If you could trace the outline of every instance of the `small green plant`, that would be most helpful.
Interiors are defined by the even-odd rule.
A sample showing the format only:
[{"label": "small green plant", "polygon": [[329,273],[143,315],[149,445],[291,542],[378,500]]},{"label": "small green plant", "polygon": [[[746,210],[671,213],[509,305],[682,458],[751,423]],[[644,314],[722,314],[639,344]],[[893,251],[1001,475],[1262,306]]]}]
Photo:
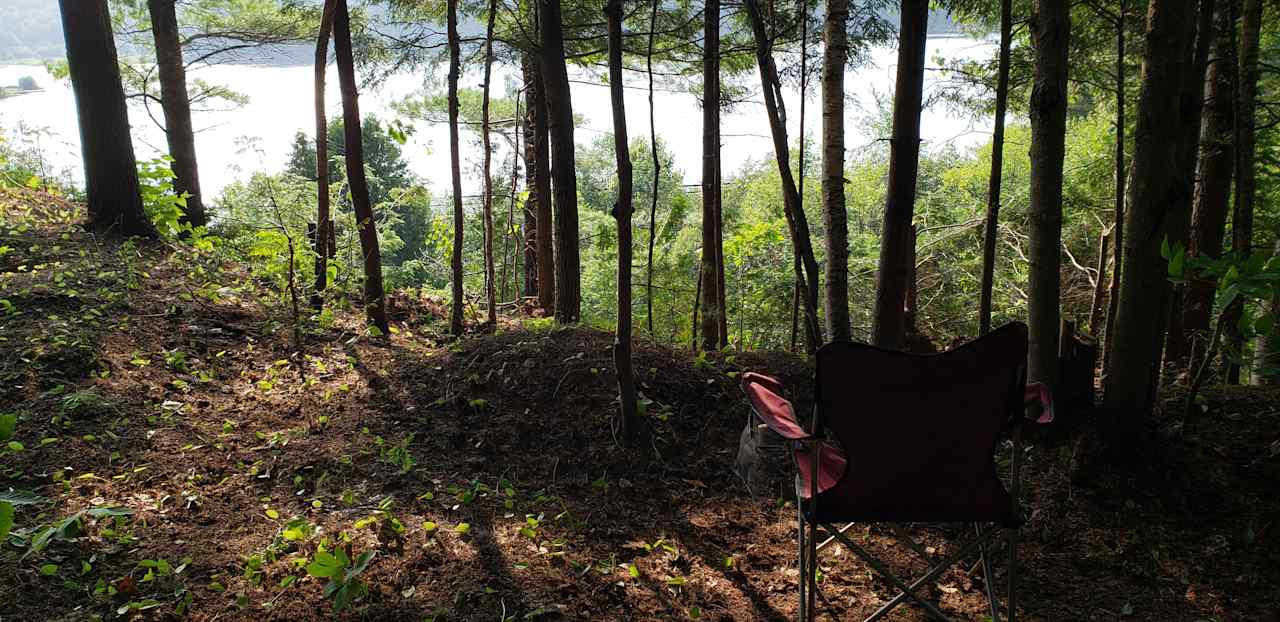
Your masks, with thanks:
[{"label": "small green plant", "polygon": [[168,156],[138,163],[139,186],[146,214],[162,235],[171,239],[191,231],[190,224],[183,222],[189,194],[184,193],[180,195],[176,193],[173,182],[176,176],[171,168],[172,158]]},{"label": "small green plant", "polygon": [[415,435],[411,433],[406,435],[398,442],[393,444],[387,442],[380,436],[374,437],[374,442],[378,449],[380,459],[384,462],[398,468],[402,474],[407,474],[414,468],[415,461],[409,448],[414,439]]},{"label": "small green plant", "polygon": [[375,555],[375,551],[368,551],[359,555],[353,562],[350,552],[339,548],[332,553],[318,549],[312,561],[306,568],[307,573],[313,577],[330,579],[324,590],[325,597],[333,599],[334,612],[340,612],[346,609],[354,599],[362,597],[368,590],[359,577],[367,568]]}]

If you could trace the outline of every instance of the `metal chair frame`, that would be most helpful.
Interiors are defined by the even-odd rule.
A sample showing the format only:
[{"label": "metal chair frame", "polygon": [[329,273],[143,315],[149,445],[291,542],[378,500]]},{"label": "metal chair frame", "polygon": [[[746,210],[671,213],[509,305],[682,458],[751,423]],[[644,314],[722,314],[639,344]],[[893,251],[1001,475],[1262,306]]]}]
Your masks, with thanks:
[{"label": "metal chair frame", "polygon": [[[1001,607],[997,598],[991,559],[993,546],[1005,539],[1007,546],[1007,620],[1015,622],[1017,606],[1017,547],[1022,518],[1019,501],[1023,452],[1022,425],[1027,422],[1024,403],[1009,404],[1008,422],[1003,430],[1011,432],[1012,447],[1008,491],[1012,506],[1007,518],[1001,522],[971,523],[974,536],[950,554],[938,559],[922,550],[895,524],[891,532],[929,564],[929,571],[909,582],[900,579],[887,565],[844,533],[856,524],[872,524],[870,520],[839,525],[818,521],[821,452],[825,442],[822,410],[818,399],[809,433],[792,426],[789,430],[774,429],[784,437],[796,470],[797,543],[799,562],[799,619],[803,622],[815,619],[817,611],[819,551],[835,541],[842,544],[898,589],[897,594],[863,621],[870,622],[880,619],[905,602],[914,602],[938,620],[951,620],[935,604],[918,594],[920,588],[934,581],[953,565],[976,554],[978,559],[973,569],[981,568],[990,617],[993,622],[1000,622]],[[1039,422],[1052,421],[1052,404],[1045,387],[1037,384],[1026,388],[1025,395],[1039,395],[1047,413]],[[800,460],[803,451],[809,455],[812,467],[811,494],[806,495]],[[1010,388],[1021,393],[1026,384],[1025,366],[1020,366]],[[753,417],[772,427],[770,418],[762,416],[753,403]],[[820,544],[818,539],[823,532],[826,536]]]}]

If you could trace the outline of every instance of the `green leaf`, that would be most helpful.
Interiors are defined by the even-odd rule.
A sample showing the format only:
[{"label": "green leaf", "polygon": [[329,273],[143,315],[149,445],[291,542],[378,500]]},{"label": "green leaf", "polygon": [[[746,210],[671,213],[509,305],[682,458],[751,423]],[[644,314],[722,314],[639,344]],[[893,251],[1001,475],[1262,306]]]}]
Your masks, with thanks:
[{"label": "green leaf", "polygon": [[349,578],[362,573],[368,566],[375,555],[375,551],[368,551],[358,556],[348,575]]},{"label": "green leaf", "polygon": [[100,507],[87,510],[85,513],[90,516],[96,518],[119,516],[128,516],[133,514],[133,511],[127,508],[113,507]]},{"label": "green leaf", "polygon": [[47,500],[29,491],[15,490],[5,492],[0,492],[0,502],[6,502],[15,506],[22,505],[31,505],[44,503]]},{"label": "green leaf", "polygon": [[1166,236],[1162,241],[1161,245],[1160,250],[1161,257],[1167,260],[1171,258],[1171,251],[1169,241]]},{"label": "green leaf", "polygon": [[42,576],[52,576],[56,574],[60,566],[50,563],[49,564],[45,564],[40,567],[40,572]]},{"label": "green leaf", "polygon": [[6,441],[11,439],[16,428],[17,418],[17,414],[7,414],[5,415],[0,415],[0,441]]},{"label": "green leaf", "polygon": [[459,524],[455,527],[454,531],[460,535],[464,535],[468,534],[471,528],[469,523],[464,522]]},{"label": "green leaf", "polygon": [[332,579],[341,576],[345,565],[340,562],[338,558],[328,552],[318,551],[315,556],[313,561],[306,568],[309,575],[322,578],[328,578]]},{"label": "green leaf", "polygon": [[11,503],[0,501],[0,547],[2,547],[7,540],[9,534],[14,523],[14,519],[15,511],[14,507]]},{"label": "green leaf", "polygon": [[267,509],[265,513],[267,517],[273,520],[277,520],[281,517],[278,511],[274,509]]},{"label": "green leaf", "polygon": [[1168,271],[1170,277],[1177,278],[1181,278],[1184,272],[1186,252],[1179,248],[1178,250],[1169,261]]},{"label": "green leaf", "polygon": [[635,563],[629,564],[628,571],[629,575],[633,578],[640,578],[640,572],[638,567]]}]

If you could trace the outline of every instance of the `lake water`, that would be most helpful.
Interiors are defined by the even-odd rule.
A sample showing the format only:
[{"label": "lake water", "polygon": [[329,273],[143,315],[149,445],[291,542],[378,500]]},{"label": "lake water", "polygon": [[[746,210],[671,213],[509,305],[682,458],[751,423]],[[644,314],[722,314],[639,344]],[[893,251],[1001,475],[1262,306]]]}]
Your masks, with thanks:
[{"label": "lake water", "polygon": [[[296,131],[312,132],[312,67],[277,67],[221,64],[192,71],[190,77],[228,86],[250,98],[248,105],[232,110],[200,112],[195,115],[202,182],[208,196],[216,196],[224,186],[257,170],[281,170]],[[0,128],[12,138],[21,127],[45,129],[39,143],[49,161],[78,179],[81,174],[75,106],[69,83],[56,81],[40,66],[0,66],[0,85],[14,85],[21,76],[33,76],[44,90],[0,101]],[[693,94],[655,92],[656,130],[671,150],[687,184],[700,184],[701,158],[701,113]],[[852,154],[879,138],[866,133],[862,120],[874,104],[873,94],[892,95],[897,51],[884,47],[873,52],[869,62],[847,74],[847,148]],[[771,157],[772,145],[763,104],[758,100],[742,104],[722,118],[722,169],[727,176],[748,161]],[[448,125],[424,126],[420,121],[404,152],[411,168],[441,197],[449,192]],[[608,87],[584,72],[572,84],[574,111],[585,119],[575,134],[580,145],[613,130]],[[973,124],[938,107],[924,112],[922,131],[926,149],[949,143],[965,147],[983,142],[989,137],[989,119]],[[421,89],[422,78],[402,73],[372,92],[361,92],[361,110],[387,119],[396,117],[390,104]],[[649,136],[647,76],[629,71],[625,77],[628,130],[632,138]],[[163,133],[139,104],[130,109],[138,158],[152,158],[166,149]],[[928,43],[927,57],[987,57],[994,51],[991,42],[962,38],[933,38]],[[475,172],[481,159],[478,143],[463,132],[464,192],[475,194],[482,180]],[[808,88],[806,128],[810,141],[820,136],[819,83]],[[799,93],[794,88],[785,92],[790,136],[794,142],[799,130]],[[341,114],[336,75],[330,67],[327,98],[331,116]],[[478,88],[482,80],[479,71],[463,75],[463,85]],[[942,77],[939,71],[926,72],[926,96]],[[495,87],[514,81],[495,67]],[[510,150],[496,138],[497,158],[510,158]],[[152,113],[162,119],[160,108],[152,105]],[[748,83],[759,86],[754,72]]]}]

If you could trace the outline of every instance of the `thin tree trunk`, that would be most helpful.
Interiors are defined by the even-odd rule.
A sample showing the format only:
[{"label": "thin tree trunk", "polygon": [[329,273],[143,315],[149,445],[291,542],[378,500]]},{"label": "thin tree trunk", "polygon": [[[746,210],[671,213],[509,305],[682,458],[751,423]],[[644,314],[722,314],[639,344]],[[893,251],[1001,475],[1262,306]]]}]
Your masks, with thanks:
[{"label": "thin tree trunk", "polygon": [[147,0],[156,50],[157,67],[161,91],[167,144],[173,161],[171,167],[175,175],[174,190],[180,195],[187,194],[184,221],[194,227],[206,226],[207,222],[199,180],[194,133],[189,98],[186,85],[186,74],[178,28],[175,0]]},{"label": "thin tree trunk", "polygon": [[1008,100],[1012,18],[1012,0],[1001,0],[1000,45],[990,172],[989,176],[988,199],[984,230],[982,271],[979,308],[979,334],[984,335],[991,330],[992,303],[999,215],[1001,201],[1005,123]]},{"label": "thin tree trunk", "polygon": [[608,18],[609,71],[616,160],[618,175],[618,196],[613,211],[618,227],[618,319],[614,347],[614,359],[619,390],[621,410],[621,433],[624,439],[634,439],[639,425],[632,359],[632,239],[633,179],[625,114],[622,60],[622,0],[608,0],[605,11]]},{"label": "thin tree trunk", "polygon": [[[1242,8],[1239,51],[1239,73],[1236,121],[1236,162],[1237,180],[1232,229],[1232,254],[1240,261],[1244,261],[1252,252],[1254,205],[1256,197],[1256,105],[1259,77],[1259,44],[1263,8],[1261,0],[1244,0]],[[1243,313],[1243,300],[1239,296],[1227,310],[1226,335],[1229,357],[1225,376],[1229,384],[1240,384],[1241,367],[1237,360],[1243,353],[1244,339],[1237,325]]]},{"label": "thin tree trunk", "polygon": [[323,306],[323,292],[327,289],[328,261],[331,257],[330,239],[332,228],[332,217],[330,213],[330,195],[329,162],[327,129],[328,125],[325,101],[329,41],[333,28],[336,0],[325,0],[314,57],[314,99],[317,194],[317,218],[315,244],[315,292],[312,298],[312,305],[317,311]]},{"label": "thin tree trunk", "polygon": [[[512,166],[510,182],[510,190],[504,242],[502,275],[499,280],[501,284],[498,295],[505,300],[509,294],[511,298],[520,298],[520,286],[514,283],[516,279],[515,275],[521,268],[521,252],[519,248],[521,236],[515,223],[515,207],[518,190],[521,152],[520,140],[523,129],[523,116],[521,110],[522,101],[518,91],[514,96],[515,102],[511,141],[512,147]],[[508,253],[510,253],[510,272],[508,272]]]},{"label": "thin tree trunk", "polygon": [[[1235,110],[1233,83],[1232,47],[1234,43],[1232,12],[1223,2],[1217,8],[1215,37],[1205,79],[1206,90],[1205,103],[1206,108],[1201,126],[1201,146],[1198,168],[1199,187],[1195,196],[1188,252],[1189,258],[1204,257],[1216,259],[1221,256],[1234,169],[1233,127]],[[1215,277],[1188,271],[1188,282],[1182,306],[1183,343],[1180,348],[1188,354],[1185,366],[1189,371],[1198,369],[1207,347],[1217,282]]]},{"label": "thin tree trunk", "polygon": [[1180,0],[1151,0],[1144,55],[1142,85],[1135,136],[1135,151],[1130,179],[1126,228],[1129,233],[1124,242],[1125,257],[1113,334],[1111,369],[1104,383],[1106,404],[1135,418],[1150,415],[1155,403],[1164,322],[1156,320],[1167,314],[1167,261],[1160,254],[1173,214],[1184,188],[1179,169],[1178,134],[1167,129],[1182,126],[1181,94],[1184,88],[1203,86],[1186,84],[1193,57],[1188,52],[1195,24],[1192,6]]},{"label": "thin tree trunk", "polygon": [[565,58],[560,0],[539,0],[541,55],[540,65],[543,78],[543,93],[548,113],[555,205],[555,259],[556,273],[555,316],[560,323],[577,323],[581,316],[579,232],[577,206],[573,112]]},{"label": "thin tree trunk", "polygon": [[822,341],[822,331],[818,318],[817,302],[818,280],[818,267],[814,255],[806,216],[789,163],[789,145],[786,134],[785,111],[781,97],[781,88],[770,48],[770,44],[756,0],[745,0],[745,6],[750,17],[756,48],[757,62],[761,78],[763,95],[772,135],[777,163],[782,184],[784,207],[795,254],[800,258],[796,276],[804,283],[802,294],[807,351],[814,352]]},{"label": "thin tree trunk", "polygon": [[447,0],[447,19],[449,58],[448,85],[448,107],[450,138],[451,172],[453,216],[453,235],[451,259],[451,309],[450,330],[453,335],[462,336],[464,329],[463,253],[465,221],[463,208],[458,118],[459,114],[458,83],[460,75],[460,48],[457,24],[457,0]]},{"label": "thin tree trunk", "polygon": [[[1261,311],[1271,317],[1272,327],[1268,333],[1259,334],[1256,339],[1255,346],[1255,353],[1251,376],[1252,384],[1263,386],[1275,386],[1280,385],[1280,327],[1280,301],[1280,288],[1273,288],[1273,293],[1271,299],[1264,302]],[[1274,249],[1276,256],[1280,256],[1280,240],[1276,240]]]},{"label": "thin tree trunk", "polygon": [[60,0],[61,16],[72,88],[75,97],[85,175],[88,212],[87,228],[96,233],[120,236],[157,237],[157,232],[147,217],[142,203],[124,93],[120,77],[107,0]]},{"label": "thin tree trunk", "polygon": [[906,246],[913,217],[918,171],[918,163],[928,9],[928,0],[902,0],[890,160],[888,178],[888,192],[881,234],[881,243],[873,317],[872,338],[874,344],[883,348],[902,349],[904,335],[904,307],[907,288],[908,269],[904,262],[907,252]]},{"label": "thin tree trunk", "polygon": [[701,299],[702,347],[706,350],[718,350],[722,340],[720,318],[721,308],[718,265],[719,252],[717,231],[718,221],[717,215],[720,192],[717,164],[720,156],[720,116],[719,37],[720,19],[719,0],[706,0],[704,7],[703,86],[702,229],[701,274],[703,294]]},{"label": "thin tree trunk", "polygon": [[[657,228],[656,214],[660,181],[661,165],[657,146],[654,91],[653,54],[658,0],[651,0],[650,18],[646,57],[646,64],[648,80],[648,96],[651,152],[653,173],[649,219],[649,230],[646,269],[646,318],[648,331],[651,339],[656,339],[653,322],[653,258]],[[711,38],[704,39],[704,46],[714,46],[718,49],[718,9],[716,13],[717,30]],[[706,19],[711,19],[709,8]],[[705,196],[705,178],[704,180],[704,198]]]},{"label": "thin tree trunk", "polygon": [[822,81],[823,156],[822,165],[822,185],[823,213],[826,229],[826,256],[825,306],[829,337],[833,341],[848,341],[852,339],[848,287],[848,231],[844,189],[844,79],[848,50],[846,27],[849,9],[847,0],[828,0],[824,26],[824,49]]},{"label": "thin tree trunk", "polygon": [[483,175],[484,262],[488,324],[496,326],[496,312],[497,304],[495,290],[494,267],[494,237],[492,199],[493,193],[491,173],[492,149],[490,130],[490,100],[493,57],[493,41],[494,25],[497,11],[496,0],[490,0],[486,30],[484,72],[482,95],[482,117]]},{"label": "thin tree trunk", "polygon": [[1127,125],[1126,114],[1127,95],[1126,88],[1126,20],[1127,0],[1120,0],[1116,18],[1116,41],[1117,59],[1115,73],[1116,118],[1115,123],[1116,136],[1115,145],[1114,191],[1113,256],[1110,284],[1109,284],[1102,372],[1104,378],[1108,375],[1113,347],[1112,331],[1119,299],[1120,284],[1124,255],[1124,227],[1126,200],[1126,154],[1125,149]]},{"label": "thin tree trunk", "polygon": [[[1213,17],[1216,0],[1200,0],[1193,56],[1180,97],[1183,122],[1179,132],[1177,145],[1179,174],[1182,178],[1177,202],[1171,206],[1167,234],[1171,247],[1181,247],[1184,252],[1189,245],[1189,233],[1196,182],[1196,167],[1205,90],[1205,76],[1210,43],[1213,39]],[[1186,342],[1182,305],[1185,288],[1181,284],[1171,285],[1168,300],[1168,321],[1163,360],[1170,372],[1183,367],[1189,354]]]},{"label": "thin tree trunk", "polygon": [[541,74],[538,68],[539,60],[535,59],[528,62],[526,85],[526,101],[528,110],[529,130],[526,139],[528,152],[529,198],[535,211],[535,229],[533,233],[538,305],[547,317],[554,312],[555,288],[555,278],[553,218],[547,111]]},{"label": "thin tree trunk", "polygon": [[1065,150],[1068,62],[1070,30],[1069,2],[1065,0],[1036,0],[1031,23],[1035,60],[1035,81],[1030,104],[1031,138],[1031,163],[1028,217],[1030,222],[1028,253],[1030,261],[1028,315],[1029,319],[1028,380],[1043,382],[1056,389],[1058,378],[1058,349],[1060,317],[1060,278],[1063,168]]},{"label": "thin tree trunk", "polygon": [[1099,235],[1099,249],[1096,266],[1097,275],[1090,309],[1089,330],[1096,338],[1099,334],[1105,311],[1104,300],[1106,289],[1107,264],[1109,256],[1109,246],[1111,238],[1112,230],[1108,230]]},{"label": "thin tree trunk", "polygon": [[362,133],[355,76],[348,6],[346,0],[337,0],[334,24],[334,40],[343,106],[345,143],[345,156],[349,190],[356,218],[364,266],[364,303],[368,319],[383,335],[388,334],[389,326],[386,312],[379,243],[364,164]]},{"label": "thin tree trunk", "polygon": [[525,139],[524,154],[526,181],[526,197],[523,204],[525,273],[523,294],[527,297],[537,297],[539,292],[538,213],[539,199],[536,181],[537,167],[535,148],[536,136],[535,109],[538,105],[536,93],[536,79],[537,71],[527,53],[523,53],[521,62],[523,76],[525,109],[522,125]]}]

